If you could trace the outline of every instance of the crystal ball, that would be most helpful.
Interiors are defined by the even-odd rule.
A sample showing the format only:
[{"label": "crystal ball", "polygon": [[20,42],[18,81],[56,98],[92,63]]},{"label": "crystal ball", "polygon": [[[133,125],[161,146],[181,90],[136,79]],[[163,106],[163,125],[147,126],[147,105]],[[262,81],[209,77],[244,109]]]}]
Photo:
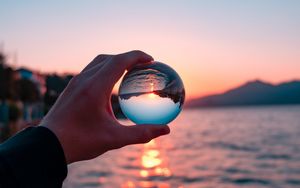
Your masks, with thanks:
[{"label": "crystal ball", "polygon": [[128,71],[124,76],[119,88],[118,97],[121,109],[124,114],[128,119],[137,124],[167,124],[176,118],[182,109],[185,97],[185,91],[183,83],[177,72],[167,65],[160,62],[152,62],[149,64],[137,65]]}]

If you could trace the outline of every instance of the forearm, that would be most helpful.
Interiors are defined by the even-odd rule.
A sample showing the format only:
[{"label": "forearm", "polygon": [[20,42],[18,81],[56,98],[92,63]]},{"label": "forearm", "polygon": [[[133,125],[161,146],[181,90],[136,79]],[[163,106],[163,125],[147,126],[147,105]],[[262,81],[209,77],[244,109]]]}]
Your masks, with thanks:
[{"label": "forearm", "polygon": [[60,187],[67,174],[67,166],[62,148],[56,136],[48,129],[44,127],[36,127],[34,128],[27,128],[8,140],[4,143],[0,145],[0,169],[0,187],[7,187],[7,185],[15,187]]}]

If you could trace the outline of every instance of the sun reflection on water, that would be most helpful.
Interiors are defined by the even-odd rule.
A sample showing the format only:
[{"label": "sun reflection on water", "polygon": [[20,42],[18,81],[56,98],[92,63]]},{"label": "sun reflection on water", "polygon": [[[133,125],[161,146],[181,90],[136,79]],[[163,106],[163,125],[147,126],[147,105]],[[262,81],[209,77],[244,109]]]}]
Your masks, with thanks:
[{"label": "sun reflection on water", "polygon": [[144,145],[144,149],[142,154],[141,161],[142,171],[141,169],[140,174],[144,176],[144,177],[153,176],[169,177],[171,176],[171,172],[169,168],[167,167],[166,162],[167,158],[164,159],[160,152],[157,148],[157,145],[154,139],[148,143]]},{"label": "sun reflection on water", "polygon": [[159,149],[159,144],[154,140],[153,140],[148,143],[143,145],[142,152],[140,158],[140,162],[139,164],[140,168],[139,173],[137,176],[139,177],[139,181],[135,182],[130,180],[124,183],[121,187],[124,188],[148,188],[152,187],[159,188],[171,188],[170,184],[166,182],[172,175],[172,173],[168,166],[168,158],[162,154],[160,150]]},{"label": "sun reflection on water", "polygon": [[147,152],[146,150],[142,157],[142,165],[143,167],[149,169],[147,168],[152,168],[158,166],[162,163],[162,161],[159,157],[159,151],[155,150],[148,150]]}]

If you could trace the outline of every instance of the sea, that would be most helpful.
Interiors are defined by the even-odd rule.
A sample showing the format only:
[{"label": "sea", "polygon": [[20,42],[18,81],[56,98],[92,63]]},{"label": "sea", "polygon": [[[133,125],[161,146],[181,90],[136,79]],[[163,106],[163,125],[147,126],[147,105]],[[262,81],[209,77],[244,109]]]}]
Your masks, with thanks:
[{"label": "sea", "polygon": [[184,109],[177,119],[170,124],[171,131],[169,135],[158,138],[146,144],[129,146],[116,150],[108,152],[92,160],[75,163],[68,167],[68,175],[64,183],[63,188],[176,188],[293,188],[300,187],[300,106],[292,105],[290,106],[266,106],[190,109]]}]

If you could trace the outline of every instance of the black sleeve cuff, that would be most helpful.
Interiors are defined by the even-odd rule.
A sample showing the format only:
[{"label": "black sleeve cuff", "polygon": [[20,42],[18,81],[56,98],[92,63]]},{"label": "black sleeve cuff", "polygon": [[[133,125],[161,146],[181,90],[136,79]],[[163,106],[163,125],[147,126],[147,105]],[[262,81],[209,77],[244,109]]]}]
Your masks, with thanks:
[{"label": "black sleeve cuff", "polygon": [[6,163],[15,179],[20,186],[21,187],[28,187],[32,188],[39,187],[52,187],[50,188],[62,187],[62,181],[66,178],[67,174],[67,166],[66,161],[62,147],[56,136],[53,132],[48,129],[44,127],[32,127],[24,130],[19,133],[5,142],[0,146],[0,158]]}]

